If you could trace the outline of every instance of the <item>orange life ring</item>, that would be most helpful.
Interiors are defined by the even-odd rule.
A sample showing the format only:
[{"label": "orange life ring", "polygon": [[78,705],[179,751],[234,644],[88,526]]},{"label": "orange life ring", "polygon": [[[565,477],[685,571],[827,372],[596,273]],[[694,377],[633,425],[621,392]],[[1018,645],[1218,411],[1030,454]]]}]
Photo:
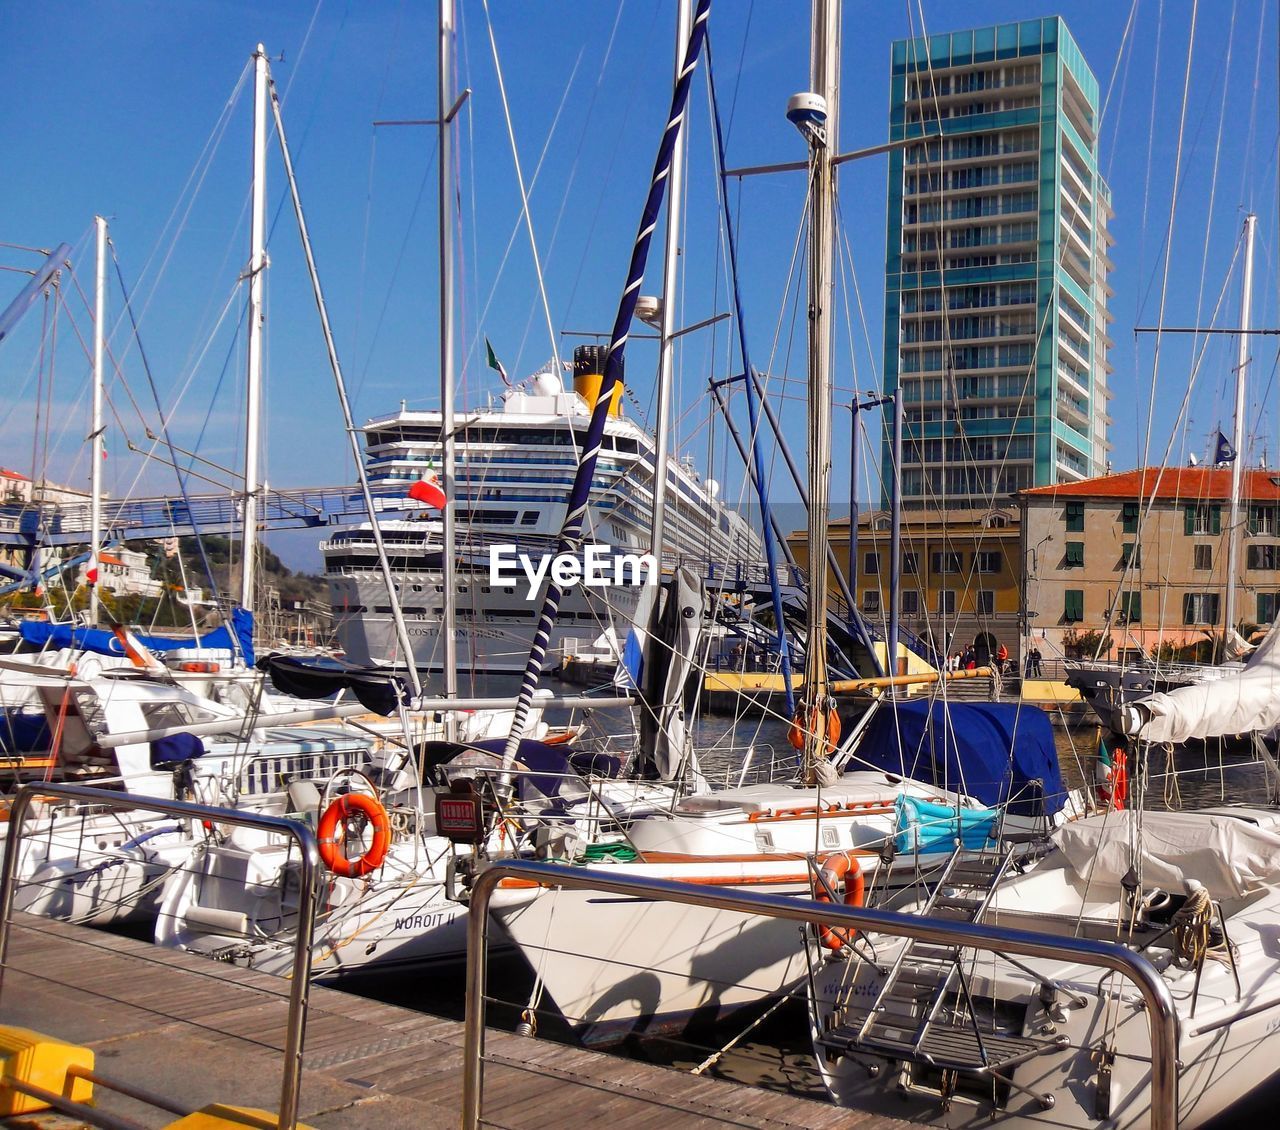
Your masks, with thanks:
[{"label": "orange life ring", "polygon": [[[860,907],[864,905],[865,881],[859,862],[845,852],[828,858],[823,862],[819,873],[834,892],[843,889],[842,900],[845,906]],[[839,951],[856,937],[856,930],[849,928],[835,928],[818,923],[816,928],[820,944],[833,951]],[[814,900],[820,902],[831,902],[825,887],[815,878],[813,884]]]},{"label": "orange life ring", "polygon": [[795,749],[802,750],[805,746],[806,732],[818,732],[820,726],[824,726],[825,745],[828,753],[834,752],[839,743],[841,732],[841,723],[837,709],[833,705],[825,713],[825,724],[820,708],[810,709],[807,720],[803,710],[797,713],[791,723],[788,733],[788,740]]},{"label": "orange life ring", "polygon": [[[362,793],[347,793],[337,797],[322,816],[317,835],[320,855],[327,868],[336,875],[351,878],[363,877],[382,865],[388,853],[391,841],[390,820],[384,807],[376,798]],[[342,847],[347,838],[346,820],[357,811],[371,822],[373,830],[373,840],[369,849],[361,856],[351,860],[343,852]]]}]

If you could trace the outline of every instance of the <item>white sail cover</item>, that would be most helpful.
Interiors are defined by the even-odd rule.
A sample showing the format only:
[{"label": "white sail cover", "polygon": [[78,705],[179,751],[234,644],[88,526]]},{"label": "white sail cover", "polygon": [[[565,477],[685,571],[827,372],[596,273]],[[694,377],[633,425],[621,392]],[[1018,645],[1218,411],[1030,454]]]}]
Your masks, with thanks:
[{"label": "white sail cover", "polygon": [[[1135,861],[1131,845],[1136,837],[1141,846],[1141,873],[1146,886],[1182,893],[1188,879],[1200,883],[1217,899],[1239,896],[1262,885],[1280,883],[1280,836],[1243,819],[1222,814],[1144,811],[1140,815],[1128,810],[1074,821],[1053,832],[1052,840],[1070,867],[1085,882],[1109,885],[1119,883]],[[1140,835],[1136,836],[1130,824],[1137,819]]]},{"label": "white sail cover", "polygon": [[1126,733],[1148,741],[1178,743],[1193,739],[1272,731],[1280,722],[1280,625],[1279,619],[1239,672],[1144,698],[1126,711]]}]

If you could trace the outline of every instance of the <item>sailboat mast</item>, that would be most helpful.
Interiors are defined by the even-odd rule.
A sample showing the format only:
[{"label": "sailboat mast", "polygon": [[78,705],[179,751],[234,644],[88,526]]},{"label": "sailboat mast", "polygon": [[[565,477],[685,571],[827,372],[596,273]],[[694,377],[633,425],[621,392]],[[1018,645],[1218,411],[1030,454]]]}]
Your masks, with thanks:
[{"label": "sailboat mast", "polygon": [[[458,695],[455,574],[456,568],[456,513],[454,505],[456,454],[454,430],[455,349],[454,344],[454,230],[452,174],[453,166],[453,78],[452,69],[455,28],[454,0],[440,0],[438,56],[439,230],[440,349],[441,427],[443,457],[442,488],[445,498],[442,512],[444,589],[441,631],[443,639],[443,663],[446,698],[454,698]],[[449,738],[453,737],[454,715],[450,714],[445,717]]]},{"label": "sailboat mast", "polygon": [[[803,717],[803,779],[813,782],[818,763],[826,757],[828,723],[827,612],[829,587],[827,563],[831,444],[831,336],[834,193],[832,156],[838,145],[839,54],[840,4],[831,0],[813,0],[811,44],[811,93],[794,97],[788,112],[807,138],[810,152],[810,215],[808,293],[809,332],[807,409],[809,425],[808,510],[809,586]],[[817,95],[807,106],[802,100]]]},{"label": "sailboat mast", "polygon": [[251,244],[248,268],[248,289],[246,407],[242,563],[240,602],[245,609],[253,609],[258,514],[260,426],[262,398],[261,369],[265,257],[266,205],[267,85],[268,64],[264,46],[259,43],[254,55],[254,83],[251,218]]},{"label": "sailboat mast", "polygon": [[[667,482],[667,464],[671,446],[671,432],[674,341],[679,260],[680,224],[687,133],[682,112],[677,126],[666,200],[666,221],[660,338],[660,352],[657,391],[657,422],[656,426],[650,552],[661,568],[665,529]],[[692,19],[692,0],[678,0],[674,67],[677,80],[683,63]]]},{"label": "sailboat mast", "polygon": [[334,380],[345,427],[376,551],[380,571],[386,590],[397,640],[402,654],[408,657],[407,668],[414,701],[420,699],[422,690],[416,666],[412,660],[412,644],[405,624],[393,573],[390,566],[359,440],[360,430],[355,425],[304,213],[285,130],[278,94],[268,72],[268,82],[273,119],[313,295],[319,317],[329,363]]},{"label": "sailboat mast", "polygon": [[107,222],[102,216],[95,216],[96,249],[95,310],[93,337],[93,375],[91,445],[90,555],[88,568],[89,584],[89,621],[96,626],[99,619],[98,581],[102,543],[102,510],[103,410],[107,265]]},{"label": "sailboat mast", "polygon": [[1227,573],[1223,646],[1225,652],[1231,632],[1235,628],[1236,618],[1235,612],[1239,543],[1240,500],[1245,450],[1244,422],[1246,377],[1249,359],[1253,272],[1253,260],[1256,217],[1252,212],[1245,217],[1244,226],[1245,252],[1241,298],[1240,331],[1237,356],[1233,437],[1234,454],[1229,509],[1227,551]]}]

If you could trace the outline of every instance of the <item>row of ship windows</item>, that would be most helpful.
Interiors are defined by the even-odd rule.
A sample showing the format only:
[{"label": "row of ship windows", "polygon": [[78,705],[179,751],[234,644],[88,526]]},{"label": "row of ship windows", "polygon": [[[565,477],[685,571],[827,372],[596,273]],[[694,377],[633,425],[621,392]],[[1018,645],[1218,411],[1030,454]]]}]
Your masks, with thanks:
[{"label": "row of ship windows", "polygon": [[[574,435],[569,428],[523,429],[513,427],[465,426],[458,432],[459,442],[465,444],[480,443],[507,444],[524,447],[531,446],[570,446],[581,443],[582,434]],[[366,444],[371,447],[392,444],[409,443],[438,445],[441,441],[441,429],[437,426],[395,426],[366,431]],[[602,449],[633,453],[640,452],[640,441],[631,437],[606,435],[602,440]],[[582,429],[575,429],[585,434],[586,422],[584,417]]]}]

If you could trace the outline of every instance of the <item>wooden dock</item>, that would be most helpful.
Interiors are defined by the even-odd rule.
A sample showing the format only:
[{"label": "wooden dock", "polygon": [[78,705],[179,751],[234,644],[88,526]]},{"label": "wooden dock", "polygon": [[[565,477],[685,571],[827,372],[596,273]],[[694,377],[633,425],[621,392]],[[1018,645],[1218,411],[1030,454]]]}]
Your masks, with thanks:
[{"label": "wooden dock", "polygon": [[[93,930],[19,914],[14,921],[0,1007],[0,1019],[94,1048],[99,1071],[195,1108],[213,1102],[278,1109],[288,986],[282,979]],[[490,1029],[486,1037],[485,1123],[506,1128],[577,1127],[857,1127],[861,1130],[889,1130],[906,1125],[894,1119],[834,1108],[822,1103]],[[459,1125],[464,1041],[460,1023],[319,986],[312,991],[305,1046],[301,1119],[318,1130],[429,1130]],[[99,1088],[96,1101],[104,1111],[159,1128],[174,1118]],[[5,1126],[64,1127],[81,1125],[62,1117],[25,1115],[0,1121]]]}]

